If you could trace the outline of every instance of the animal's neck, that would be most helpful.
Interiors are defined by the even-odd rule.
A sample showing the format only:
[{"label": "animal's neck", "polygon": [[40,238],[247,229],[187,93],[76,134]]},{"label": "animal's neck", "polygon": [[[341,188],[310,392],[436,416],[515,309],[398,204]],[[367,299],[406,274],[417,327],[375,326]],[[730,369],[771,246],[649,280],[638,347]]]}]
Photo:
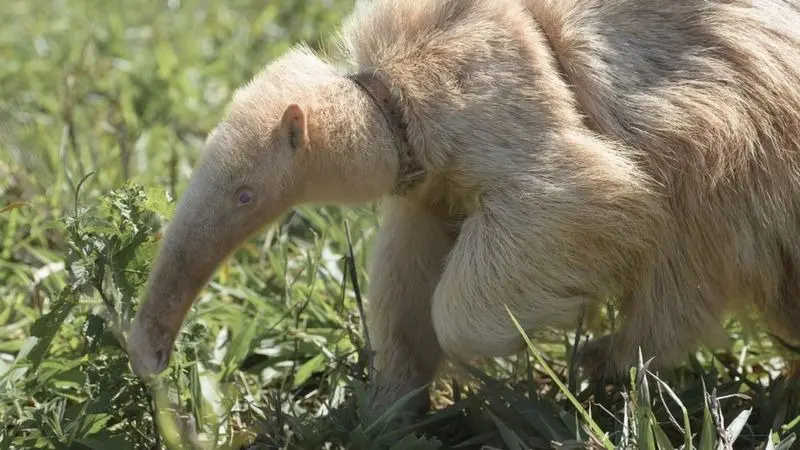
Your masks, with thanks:
[{"label": "animal's neck", "polygon": [[304,201],[311,203],[329,203],[344,204],[374,201],[393,192],[399,175],[401,161],[394,141],[395,137],[377,106],[357,85],[350,80],[344,78],[327,87],[325,92],[319,95],[310,110],[308,131],[311,145],[307,167]]},{"label": "animal's neck", "polygon": [[424,172],[418,155],[408,140],[407,128],[399,100],[392,94],[391,90],[383,76],[379,72],[369,69],[365,69],[360,72],[349,77],[372,101],[381,112],[394,138],[394,143],[397,150],[400,163],[400,170],[394,192],[402,195],[414,187]]}]

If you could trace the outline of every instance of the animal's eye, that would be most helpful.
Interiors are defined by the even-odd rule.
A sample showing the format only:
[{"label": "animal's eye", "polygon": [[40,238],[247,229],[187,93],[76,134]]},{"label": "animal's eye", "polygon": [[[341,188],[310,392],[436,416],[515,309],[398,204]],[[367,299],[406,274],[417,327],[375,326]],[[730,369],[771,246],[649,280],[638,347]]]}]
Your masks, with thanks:
[{"label": "animal's eye", "polygon": [[253,198],[253,194],[249,191],[241,191],[239,194],[238,198],[238,202],[239,206],[246,205],[252,202]]}]

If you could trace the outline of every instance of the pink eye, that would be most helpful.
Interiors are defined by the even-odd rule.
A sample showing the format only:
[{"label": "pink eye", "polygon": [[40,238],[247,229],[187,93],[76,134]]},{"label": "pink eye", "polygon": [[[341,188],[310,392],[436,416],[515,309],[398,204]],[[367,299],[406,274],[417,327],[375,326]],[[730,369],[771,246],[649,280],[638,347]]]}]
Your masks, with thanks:
[{"label": "pink eye", "polygon": [[238,201],[239,205],[245,205],[251,203],[253,199],[253,196],[251,192],[247,191],[242,191],[239,195]]}]

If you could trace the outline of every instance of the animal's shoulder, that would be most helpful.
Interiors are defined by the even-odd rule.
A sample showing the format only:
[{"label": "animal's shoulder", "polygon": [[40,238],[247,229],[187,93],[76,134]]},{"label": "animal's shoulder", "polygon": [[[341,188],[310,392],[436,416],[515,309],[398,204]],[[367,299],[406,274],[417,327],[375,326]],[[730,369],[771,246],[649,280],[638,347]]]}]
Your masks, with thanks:
[{"label": "animal's shoulder", "polygon": [[359,66],[381,67],[388,65],[406,63],[410,61],[441,57],[454,58],[461,54],[476,54],[502,30],[502,21],[498,21],[498,14],[510,13],[524,14],[523,4],[516,0],[440,0],[398,1],[376,0],[369,2],[360,2],[343,23],[340,33],[340,42],[348,57]]}]

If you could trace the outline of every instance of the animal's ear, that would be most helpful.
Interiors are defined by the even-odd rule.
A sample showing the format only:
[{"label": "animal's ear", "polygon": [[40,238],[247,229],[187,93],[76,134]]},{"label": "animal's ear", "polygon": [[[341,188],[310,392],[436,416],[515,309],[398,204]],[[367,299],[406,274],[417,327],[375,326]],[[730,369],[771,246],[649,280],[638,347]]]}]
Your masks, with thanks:
[{"label": "animal's ear", "polygon": [[281,121],[281,129],[284,136],[292,149],[295,150],[305,146],[307,139],[307,119],[305,111],[297,104],[292,103],[288,106],[284,112]]}]

